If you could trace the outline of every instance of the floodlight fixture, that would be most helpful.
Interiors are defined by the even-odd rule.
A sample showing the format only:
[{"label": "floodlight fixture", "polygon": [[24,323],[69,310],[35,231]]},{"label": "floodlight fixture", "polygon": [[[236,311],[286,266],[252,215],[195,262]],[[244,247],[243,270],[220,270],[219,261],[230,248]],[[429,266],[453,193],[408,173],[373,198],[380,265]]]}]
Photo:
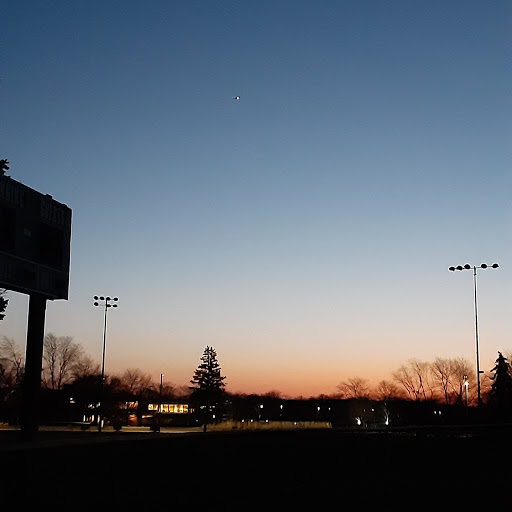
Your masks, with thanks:
[{"label": "floodlight fixture", "polygon": [[[102,365],[101,376],[101,389],[100,404],[98,416],[98,432],[101,432],[102,425],[103,394],[105,375],[105,362],[106,342],[107,320],[107,312],[109,307],[118,307],[118,305],[109,303],[111,300],[118,301],[118,297],[114,297],[112,300],[110,296],[98,296],[94,295],[94,306],[104,306],[104,317],[103,340]],[[104,302],[102,303],[98,302],[98,299]]]},{"label": "floodlight fixture", "polygon": [[478,398],[477,405],[481,406],[481,397],[480,376],[483,372],[480,370],[479,353],[478,321],[477,300],[477,269],[484,269],[491,268],[495,269],[499,267],[498,262],[491,265],[482,262],[479,266],[472,266],[468,263],[463,266],[459,265],[455,267],[453,266],[449,267],[450,272],[451,271],[473,270],[474,296],[475,327],[476,360],[477,380],[477,394]]}]

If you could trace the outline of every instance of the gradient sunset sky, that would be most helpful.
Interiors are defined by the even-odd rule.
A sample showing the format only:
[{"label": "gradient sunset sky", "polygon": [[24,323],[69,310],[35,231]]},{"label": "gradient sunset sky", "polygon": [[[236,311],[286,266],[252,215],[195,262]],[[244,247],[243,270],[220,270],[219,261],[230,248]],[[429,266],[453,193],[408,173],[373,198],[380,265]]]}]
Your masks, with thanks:
[{"label": "gradient sunset sky", "polygon": [[[72,336],[94,360],[102,361],[103,313],[93,306],[93,295],[119,296],[119,308],[108,313],[106,374],[137,368],[180,386],[189,382],[206,345],[215,347],[230,392],[263,393],[274,389],[290,396],[334,393],[339,382],[355,375],[378,383],[410,358],[465,357],[474,365],[475,352],[472,272],[448,272],[448,266],[499,262],[500,269],[478,271],[481,368],[489,371],[499,351],[512,351],[511,77],[512,7],[509,1],[185,1],[7,1],[1,8],[0,55],[0,157],[9,159],[13,178],[68,205],[73,212],[69,301],[48,302],[45,332]],[[28,297],[9,292],[9,305],[0,332],[25,347]]]}]

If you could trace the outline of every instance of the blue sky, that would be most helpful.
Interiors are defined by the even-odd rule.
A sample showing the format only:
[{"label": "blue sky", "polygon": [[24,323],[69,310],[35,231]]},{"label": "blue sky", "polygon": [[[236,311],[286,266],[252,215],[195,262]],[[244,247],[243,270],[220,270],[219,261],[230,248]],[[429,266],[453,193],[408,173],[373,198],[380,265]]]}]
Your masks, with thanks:
[{"label": "blue sky", "polygon": [[[289,394],[332,393],[340,381],[356,375],[376,380],[386,377],[411,356],[430,361],[437,356],[474,358],[474,323],[471,273],[448,273],[449,265],[500,262],[500,269],[479,272],[481,359],[489,367],[499,350],[510,351],[511,261],[510,85],[511,7],[507,2],[442,1],[196,2],[131,1],[39,2],[7,1],[2,14],[0,90],[0,152],[11,164],[10,176],[73,208],[70,300],[48,303],[46,331],[75,337],[92,357],[101,360],[103,318],[91,299],[94,294],[119,295],[119,308],[109,315],[107,373],[135,367],[178,384],[188,383],[206,344],[216,347],[230,390],[263,392],[275,388]],[[27,297],[13,293],[0,333],[25,344]]]}]

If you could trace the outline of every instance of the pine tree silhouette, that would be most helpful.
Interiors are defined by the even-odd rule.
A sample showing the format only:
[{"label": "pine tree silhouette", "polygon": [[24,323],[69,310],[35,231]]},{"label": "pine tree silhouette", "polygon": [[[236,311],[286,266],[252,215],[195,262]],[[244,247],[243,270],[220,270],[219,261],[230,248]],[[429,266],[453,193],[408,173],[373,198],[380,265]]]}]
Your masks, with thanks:
[{"label": "pine tree silhouette", "polygon": [[491,387],[488,404],[498,420],[505,420],[512,419],[512,376],[510,364],[500,351],[498,356],[495,367],[490,371],[495,373],[491,378],[493,382]]},{"label": "pine tree silhouette", "polygon": [[9,300],[4,297],[3,296],[6,291],[7,290],[4,290],[0,289],[0,320],[3,320],[5,316],[5,311],[7,307]]},{"label": "pine tree silhouette", "polygon": [[201,358],[201,363],[195,371],[191,381],[192,386],[189,388],[192,390],[191,401],[195,409],[196,414],[201,419],[206,429],[206,424],[221,419],[223,411],[224,381],[226,377],[221,375],[221,368],[217,359],[215,348],[207,346]]},{"label": "pine tree silhouette", "polygon": [[7,159],[0,159],[0,175],[5,175],[6,171],[9,170],[9,166],[8,165],[9,163]]}]

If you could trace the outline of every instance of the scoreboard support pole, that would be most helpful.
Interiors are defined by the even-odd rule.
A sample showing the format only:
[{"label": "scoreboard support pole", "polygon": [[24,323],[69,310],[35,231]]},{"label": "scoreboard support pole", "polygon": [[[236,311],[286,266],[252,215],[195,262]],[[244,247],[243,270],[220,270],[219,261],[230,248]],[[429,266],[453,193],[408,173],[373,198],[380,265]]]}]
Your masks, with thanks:
[{"label": "scoreboard support pole", "polygon": [[46,297],[36,294],[30,294],[28,315],[26,349],[25,370],[22,392],[21,433],[22,439],[28,441],[34,440],[38,434],[39,414],[39,401],[41,386],[41,379],[46,307]]}]

